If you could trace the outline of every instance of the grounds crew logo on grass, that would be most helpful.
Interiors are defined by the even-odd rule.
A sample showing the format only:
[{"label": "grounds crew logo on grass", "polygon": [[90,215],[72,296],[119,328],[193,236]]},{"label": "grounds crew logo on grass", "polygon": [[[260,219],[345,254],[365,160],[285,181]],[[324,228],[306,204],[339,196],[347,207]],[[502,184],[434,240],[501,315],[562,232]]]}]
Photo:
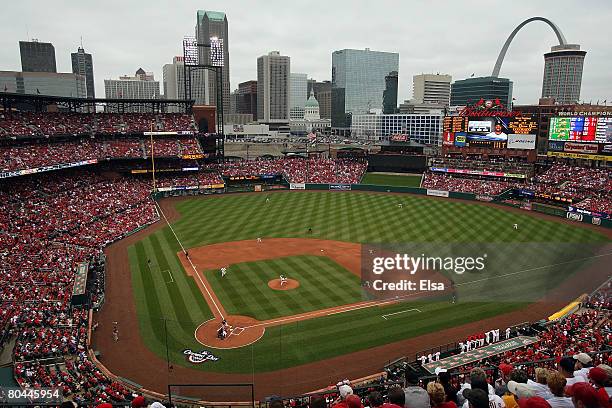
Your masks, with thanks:
[{"label": "grounds crew logo on grass", "polygon": [[195,352],[190,349],[184,349],[183,353],[186,357],[187,361],[194,364],[200,364],[209,361],[218,361],[219,357],[214,356],[212,353],[206,350],[203,350],[199,352]]}]

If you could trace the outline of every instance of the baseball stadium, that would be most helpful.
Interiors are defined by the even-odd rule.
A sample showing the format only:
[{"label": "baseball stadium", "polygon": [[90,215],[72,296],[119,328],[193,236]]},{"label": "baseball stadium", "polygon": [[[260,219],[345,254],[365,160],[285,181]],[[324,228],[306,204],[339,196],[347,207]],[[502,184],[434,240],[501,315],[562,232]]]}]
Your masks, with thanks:
[{"label": "baseball stadium", "polygon": [[[457,387],[478,366],[492,379],[501,378],[507,365],[533,375],[536,369],[554,370],[565,358],[592,367],[610,362],[610,257],[612,253],[612,183],[609,169],[580,159],[536,155],[534,149],[502,149],[479,141],[470,147],[445,142],[455,137],[449,130],[437,152],[400,134],[365,146],[323,133],[291,137],[281,143],[230,142],[214,131],[218,113],[211,106],[193,106],[181,100],[165,102],[94,100],[112,112],[115,105],[147,105],[151,113],[87,113],[90,100],[2,93],[0,125],[2,226],[1,230],[0,377],[2,386],[23,390],[48,389],[79,405],[135,406],[145,401],[161,401],[178,406],[266,406],[278,400],[287,406],[307,406],[317,400],[328,404],[351,393],[366,398],[374,391],[386,395],[396,386],[424,387],[441,374]],[[517,130],[531,119],[527,113],[486,110],[492,121]],[[440,126],[470,126],[470,116],[441,118]],[[186,113],[166,113],[170,104],[181,105]],[[24,392],[21,404],[41,401]],[[399,261],[411,258],[412,270]]]}]

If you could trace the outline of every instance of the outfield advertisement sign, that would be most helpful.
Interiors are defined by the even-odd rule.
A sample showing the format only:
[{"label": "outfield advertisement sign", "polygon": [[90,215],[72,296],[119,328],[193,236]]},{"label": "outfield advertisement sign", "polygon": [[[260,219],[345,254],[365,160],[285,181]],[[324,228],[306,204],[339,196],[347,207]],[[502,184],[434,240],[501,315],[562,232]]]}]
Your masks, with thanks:
[{"label": "outfield advertisement sign", "polygon": [[583,221],[583,215],[581,214],[576,213],[572,212],[567,212],[566,216],[568,220],[579,221],[579,222]]},{"label": "outfield advertisement sign", "polygon": [[443,368],[448,370],[468,364],[476,361],[480,361],[505,352],[530,345],[538,341],[536,337],[521,336],[504,340],[494,343],[459,354],[454,355],[440,360],[427,363],[422,366],[433,375],[436,368]]},{"label": "outfield advertisement sign", "polygon": [[349,184],[330,184],[329,186],[329,190],[338,191],[350,191],[351,189],[351,185]]},{"label": "outfield advertisement sign", "polygon": [[305,183],[290,183],[290,189],[293,190],[305,190],[306,188],[306,187]]},{"label": "outfield advertisement sign", "polygon": [[605,218],[610,218],[610,215],[607,214],[603,212],[592,211],[580,208],[573,206],[568,206],[568,211],[573,213],[582,214],[594,217]]},{"label": "outfield advertisement sign", "polygon": [[426,194],[429,196],[444,197],[448,198],[449,196],[449,192],[447,191],[439,190],[427,189],[427,190]]}]

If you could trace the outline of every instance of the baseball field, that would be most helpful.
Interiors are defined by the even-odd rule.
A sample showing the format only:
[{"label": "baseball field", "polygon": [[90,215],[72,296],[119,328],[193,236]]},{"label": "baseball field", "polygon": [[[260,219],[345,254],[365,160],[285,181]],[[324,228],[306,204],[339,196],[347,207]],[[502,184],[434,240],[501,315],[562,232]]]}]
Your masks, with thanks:
[{"label": "baseball field", "polygon": [[[577,275],[591,264],[566,246],[598,248],[609,239],[597,231],[493,206],[409,195],[327,192],[278,192],[228,195],[182,199],[171,202],[176,213],[168,226],[140,234],[128,248],[129,269],[138,325],[137,335],[156,356],[172,365],[210,372],[239,374],[272,372],[341,356],[469,324],[489,324],[495,316],[521,311],[547,290],[574,279],[571,290],[577,292],[598,282],[586,282]],[[360,276],[361,243],[391,244],[408,242],[449,243],[493,248],[516,247],[498,260],[504,264],[489,276],[466,274],[453,277],[459,299],[453,304],[448,293],[428,299],[372,300],[364,290]],[[208,351],[212,356],[205,364],[189,361],[184,350],[195,352]],[[228,338],[220,340],[214,335],[225,317],[230,325]],[[298,283],[296,287],[278,288],[280,274]],[[547,245],[545,252],[537,245],[526,251],[521,244],[540,243]],[[389,357],[402,355],[403,350],[397,348]],[[439,344],[456,340],[440,337]],[[189,253],[189,260],[182,253],[183,247]]]}]

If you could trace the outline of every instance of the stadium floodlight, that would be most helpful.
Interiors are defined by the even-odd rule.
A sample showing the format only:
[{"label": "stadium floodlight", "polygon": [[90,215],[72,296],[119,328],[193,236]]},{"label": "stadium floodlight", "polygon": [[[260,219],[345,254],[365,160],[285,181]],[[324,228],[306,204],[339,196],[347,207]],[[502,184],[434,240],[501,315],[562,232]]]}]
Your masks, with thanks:
[{"label": "stadium floodlight", "polygon": [[223,39],[216,37],[210,37],[210,49],[211,47],[210,55],[211,65],[217,67],[223,67],[224,65]]},{"label": "stadium floodlight", "polygon": [[196,38],[192,36],[185,36],[183,40],[184,56],[184,64],[189,65],[198,65],[199,61],[198,52],[198,44]]}]

